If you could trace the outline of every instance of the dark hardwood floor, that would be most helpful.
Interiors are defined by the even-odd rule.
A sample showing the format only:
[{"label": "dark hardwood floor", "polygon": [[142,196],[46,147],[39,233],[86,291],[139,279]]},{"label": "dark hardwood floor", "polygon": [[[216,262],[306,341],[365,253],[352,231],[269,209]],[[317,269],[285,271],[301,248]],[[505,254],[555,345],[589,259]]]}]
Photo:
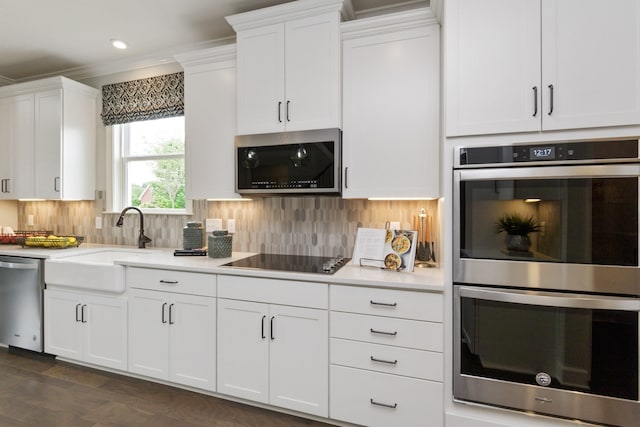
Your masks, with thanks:
[{"label": "dark hardwood floor", "polygon": [[53,358],[16,349],[0,347],[0,426],[76,427],[89,426],[146,426],[161,427],[166,426],[193,427],[197,426],[220,427],[325,427],[330,425],[233,402],[180,389],[58,361]]}]

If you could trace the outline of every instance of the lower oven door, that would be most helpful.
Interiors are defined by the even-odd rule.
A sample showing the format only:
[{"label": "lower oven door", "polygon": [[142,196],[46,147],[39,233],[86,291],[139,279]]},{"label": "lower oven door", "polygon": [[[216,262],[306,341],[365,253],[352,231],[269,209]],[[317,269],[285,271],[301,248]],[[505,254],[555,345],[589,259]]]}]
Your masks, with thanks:
[{"label": "lower oven door", "polygon": [[612,425],[635,426],[640,418],[639,385],[639,333],[640,299],[593,295],[530,291],[461,285],[455,285],[454,296],[454,397],[458,399]]}]

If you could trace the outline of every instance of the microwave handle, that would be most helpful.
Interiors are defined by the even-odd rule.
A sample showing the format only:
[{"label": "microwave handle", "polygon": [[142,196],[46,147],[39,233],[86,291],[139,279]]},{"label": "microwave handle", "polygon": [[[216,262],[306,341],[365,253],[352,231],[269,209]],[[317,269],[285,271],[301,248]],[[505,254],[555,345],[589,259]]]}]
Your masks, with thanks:
[{"label": "microwave handle", "polygon": [[345,189],[348,189],[348,166],[346,166],[344,172],[344,185]]},{"label": "microwave handle", "polygon": [[556,307],[633,311],[640,311],[640,299],[619,297],[559,293],[532,291],[524,291],[508,289],[495,288],[489,289],[464,286],[458,288],[459,297],[463,297],[509,303],[534,305]]}]

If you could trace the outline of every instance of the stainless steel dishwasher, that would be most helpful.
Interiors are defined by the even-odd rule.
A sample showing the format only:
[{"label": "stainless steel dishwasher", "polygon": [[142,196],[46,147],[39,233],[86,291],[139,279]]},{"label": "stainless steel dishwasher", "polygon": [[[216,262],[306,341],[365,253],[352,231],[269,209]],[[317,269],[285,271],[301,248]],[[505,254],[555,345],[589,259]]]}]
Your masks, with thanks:
[{"label": "stainless steel dishwasher", "polygon": [[43,260],[11,256],[0,256],[0,342],[7,345],[40,352],[44,350],[43,343],[43,293],[44,287]]}]

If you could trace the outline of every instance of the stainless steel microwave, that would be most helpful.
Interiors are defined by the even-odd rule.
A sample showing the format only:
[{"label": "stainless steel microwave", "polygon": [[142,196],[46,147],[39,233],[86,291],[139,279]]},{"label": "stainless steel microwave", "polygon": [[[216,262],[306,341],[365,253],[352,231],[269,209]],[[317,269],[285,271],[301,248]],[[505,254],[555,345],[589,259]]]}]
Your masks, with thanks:
[{"label": "stainless steel microwave", "polygon": [[340,129],[332,128],[305,131],[235,136],[235,147],[236,192],[250,196],[289,195],[322,194],[327,195],[341,195],[341,159],[342,145]]}]

